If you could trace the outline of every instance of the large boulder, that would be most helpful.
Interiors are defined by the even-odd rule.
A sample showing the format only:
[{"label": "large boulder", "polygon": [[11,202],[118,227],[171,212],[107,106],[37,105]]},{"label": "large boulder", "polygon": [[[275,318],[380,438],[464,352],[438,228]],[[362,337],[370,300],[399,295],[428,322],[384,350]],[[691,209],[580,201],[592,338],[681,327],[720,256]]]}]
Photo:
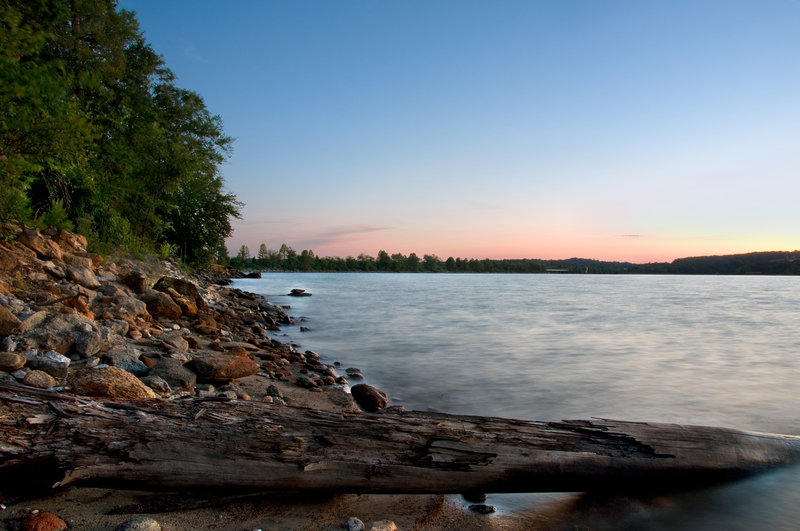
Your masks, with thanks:
[{"label": "large boulder", "polygon": [[173,348],[182,351],[188,350],[189,344],[184,338],[185,333],[178,331],[169,331],[157,336],[157,340],[161,342],[166,348]]},{"label": "large boulder", "polygon": [[108,310],[111,315],[118,319],[126,320],[140,318],[146,321],[150,321],[151,317],[145,302],[134,297],[124,296],[118,296],[114,297],[109,297],[107,301],[105,296],[100,302],[104,306],[108,303]]},{"label": "large boulder", "polygon": [[153,391],[133,375],[117,367],[103,367],[99,368],[78,370],[69,375],[68,384],[76,394],[87,396],[130,399],[145,398],[154,398],[158,397]]},{"label": "large boulder", "polygon": [[154,317],[168,319],[176,319],[181,316],[182,311],[179,305],[173,301],[171,297],[167,294],[156,290],[149,289],[141,296],[141,300],[146,304],[148,312]]},{"label": "large boulder", "polygon": [[62,314],[54,314],[41,321],[35,326],[27,330],[21,335],[20,343],[23,348],[30,349],[36,349],[39,351],[54,351],[60,354],[68,355],[75,342],[73,325],[67,321],[67,316]]},{"label": "large boulder", "polygon": [[62,250],[68,253],[85,252],[86,248],[86,238],[62,229],[57,231],[57,233],[51,236],[52,240],[60,246]]},{"label": "large boulder", "polygon": [[0,336],[7,336],[11,334],[22,324],[20,320],[4,306],[0,306]]},{"label": "large boulder", "polygon": [[255,374],[260,371],[260,366],[255,362],[246,356],[234,356],[226,354],[209,354],[209,355],[195,358],[187,364],[198,376],[201,381],[222,382],[228,382],[237,378],[241,378]]},{"label": "large boulder", "polygon": [[148,276],[143,270],[135,269],[120,277],[123,283],[134,292],[138,294],[142,294],[146,292],[148,281]]}]

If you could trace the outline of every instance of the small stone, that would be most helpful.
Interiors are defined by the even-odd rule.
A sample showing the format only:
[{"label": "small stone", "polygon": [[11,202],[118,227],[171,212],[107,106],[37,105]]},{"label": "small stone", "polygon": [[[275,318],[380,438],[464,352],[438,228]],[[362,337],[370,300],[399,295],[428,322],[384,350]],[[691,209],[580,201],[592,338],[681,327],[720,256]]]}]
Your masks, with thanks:
[{"label": "small stone", "polygon": [[156,520],[146,517],[136,517],[125,522],[116,527],[114,531],[161,531],[162,527]]},{"label": "small stone", "polygon": [[273,397],[283,398],[283,393],[276,386],[272,385],[270,385],[267,389],[267,395]]},{"label": "small stone", "polygon": [[351,390],[352,396],[362,409],[368,412],[374,412],[384,408],[388,405],[388,398],[386,394],[374,387],[364,384],[357,384]]},{"label": "small stone", "polygon": [[467,501],[473,503],[479,503],[484,502],[487,498],[487,494],[480,492],[467,492],[462,494],[462,497]]},{"label": "small stone", "polygon": [[141,378],[142,383],[143,383],[155,392],[158,396],[163,397],[168,397],[173,393],[168,383],[163,379],[157,376],[146,376]]},{"label": "small stone", "polygon": [[369,531],[398,531],[398,529],[394,522],[389,520],[381,520],[373,523]]},{"label": "small stone", "polygon": [[34,370],[25,375],[26,376],[22,379],[22,383],[27,386],[42,389],[47,389],[56,385],[56,380],[51,376],[45,372],[40,370]]},{"label": "small stone", "polygon": [[28,360],[30,366],[45,372],[56,378],[60,379],[66,377],[71,360],[65,356],[53,351],[49,351],[44,354]]},{"label": "small stone", "polygon": [[4,306],[0,306],[0,335],[6,336],[11,334],[22,324],[20,320],[6,308]]},{"label": "small stone", "polygon": [[92,357],[87,358],[85,364],[85,368],[93,368],[97,366],[100,362],[99,358],[95,356],[90,356]]},{"label": "small stone", "polygon": [[311,389],[317,388],[317,382],[305,376],[301,376],[297,378],[295,383],[299,386],[304,388]]},{"label": "small stone", "polygon": [[46,511],[39,511],[28,516],[22,523],[21,527],[23,531],[63,531],[67,529],[67,524],[60,518],[54,514]]},{"label": "small stone", "polygon": [[363,531],[365,527],[364,526],[363,522],[359,519],[355,517],[350,517],[345,523],[343,527],[349,531]]},{"label": "small stone", "polygon": [[262,400],[262,402],[271,404],[274,403],[273,397],[271,396],[265,396]]},{"label": "small stone", "polygon": [[0,371],[13,372],[21,368],[26,364],[27,360],[24,356],[8,352],[0,353]]},{"label": "small stone", "polygon": [[497,511],[496,507],[492,505],[478,504],[469,505],[469,509],[480,514],[489,514],[493,513]]},{"label": "small stone", "polygon": [[15,341],[13,337],[7,335],[0,343],[0,352],[12,352],[16,349],[17,345],[17,341]]}]

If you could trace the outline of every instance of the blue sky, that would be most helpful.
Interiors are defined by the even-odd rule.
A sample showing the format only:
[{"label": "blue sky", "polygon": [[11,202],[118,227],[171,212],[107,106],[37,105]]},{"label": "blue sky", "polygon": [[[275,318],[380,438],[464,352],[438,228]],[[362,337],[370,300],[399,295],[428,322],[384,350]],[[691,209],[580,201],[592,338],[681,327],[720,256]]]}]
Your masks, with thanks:
[{"label": "blue sky", "polygon": [[228,246],[233,254],[244,243],[253,253],[261,243],[276,249],[283,243],[322,255],[377,254],[377,250],[475,258],[567,258],[572,256],[645,262],[697,255],[800,248],[800,221],[795,207],[800,189],[800,2],[791,0],[749,2],[501,1],[191,1],[123,0],[120,7],[136,11],[145,36],[178,77],[178,85],[201,93],[212,113],[222,115],[227,133],[236,138],[233,157],[222,167],[228,186],[246,205]]}]

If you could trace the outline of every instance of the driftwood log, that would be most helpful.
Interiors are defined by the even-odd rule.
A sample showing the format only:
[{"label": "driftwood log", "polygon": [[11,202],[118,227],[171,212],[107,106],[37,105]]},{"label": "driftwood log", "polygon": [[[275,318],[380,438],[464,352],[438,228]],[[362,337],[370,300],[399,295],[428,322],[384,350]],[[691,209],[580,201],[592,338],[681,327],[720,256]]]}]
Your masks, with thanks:
[{"label": "driftwood log", "polygon": [[251,490],[328,491],[368,493],[424,493],[661,490],[691,487],[730,479],[800,460],[800,437],[743,432],[721,428],[599,420],[544,422],[418,412],[374,414],[341,414],[258,403],[199,399],[175,400],[142,400],[130,403],[99,401],[0,382],[0,476],[35,464],[55,474],[61,486],[75,482],[99,486],[150,490],[215,488]]}]

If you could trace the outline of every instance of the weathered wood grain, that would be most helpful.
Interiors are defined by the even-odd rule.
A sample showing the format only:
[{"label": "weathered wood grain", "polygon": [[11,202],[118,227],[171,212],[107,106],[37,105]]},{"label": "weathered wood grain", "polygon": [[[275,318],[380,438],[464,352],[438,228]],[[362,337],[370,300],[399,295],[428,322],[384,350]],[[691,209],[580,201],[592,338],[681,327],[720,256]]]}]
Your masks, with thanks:
[{"label": "weathered wood grain", "polygon": [[708,427],[601,420],[546,422],[419,412],[388,414],[342,414],[248,402],[141,400],[130,403],[102,402],[45,391],[30,391],[4,381],[0,385],[0,472],[34,462],[50,462],[63,473],[62,485],[78,482],[107,486],[148,489],[227,488],[250,490],[334,490],[339,492],[400,493],[517,492],[672,489],[731,479],[800,460],[800,438]]}]

